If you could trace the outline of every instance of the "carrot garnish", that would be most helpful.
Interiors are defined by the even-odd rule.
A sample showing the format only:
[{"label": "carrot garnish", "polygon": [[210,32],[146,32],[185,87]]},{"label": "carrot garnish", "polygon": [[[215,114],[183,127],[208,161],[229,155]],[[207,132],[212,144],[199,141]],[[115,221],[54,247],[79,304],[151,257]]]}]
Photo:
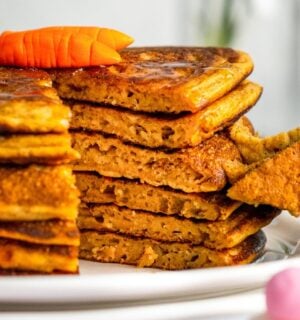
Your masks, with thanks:
[{"label": "carrot garnish", "polygon": [[106,28],[90,27],[49,27],[40,29],[15,32],[5,31],[0,36],[0,65],[4,65],[26,67],[53,68],[58,67],[83,67],[101,65],[108,65],[120,62],[121,58],[117,50],[121,50],[129,45],[133,42],[132,38],[118,31]]}]

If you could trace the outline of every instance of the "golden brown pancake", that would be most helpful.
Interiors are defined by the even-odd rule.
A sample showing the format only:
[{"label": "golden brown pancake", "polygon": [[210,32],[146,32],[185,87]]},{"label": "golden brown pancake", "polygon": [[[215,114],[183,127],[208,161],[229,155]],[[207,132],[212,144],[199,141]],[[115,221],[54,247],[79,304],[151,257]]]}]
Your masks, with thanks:
[{"label": "golden brown pancake", "polygon": [[6,270],[9,274],[10,270],[14,272],[19,270],[24,271],[44,273],[62,272],[73,273],[77,273],[78,269],[78,247],[74,246],[56,245],[46,245],[34,244],[8,239],[0,239],[0,266],[1,270]]},{"label": "golden brown pancake", "polygon": [[54,218],[75,220],[77,213],[77,207],[79,203],[78,192],[75,186],[75,179],[69,166],[40,166],[32,165],[27,167],[0,167],[0,220],[25,220],[29,221],[50,219]]},{"label": "golden brown pancake", "polygon": [[217,134],[196,147],[184,149],[178,151],[167,153],[163,151],[147,149],[143,149],[138,147],[126,144],[115,138],[109,138],[96,133],[72,133],[74,149],[80,153],[81,159],[74,163],[73,168],[76,171],[95,171],[104,176],[117,177],[123,177],[131,179],[137,179],[155,186],[167,186],[187,192],[208,192],[221,190],[225,186],[227,179],[223,166],[227,161],[240,160],[240,153],[234,144],[225,135]]},{"label": "golden brown pancake", "polygon": [[228,191],[228,196],[233,199],[255,205],[266,204],[282,209],[290,211],[293,215],[298,216],[300,215],[300,142],[298,142],[293,144],[289,147],[277,153],[272,157],[265,160],[252,170],[251,170],[242,178],[233,185]]},{"label": "golden brown pancake", "polygon": [[54,220],[34,221],[0,221],[0,238],[12,239],[26,242],[39,244],[58,245],[66,245],[79,246],[79,233],[75,221],[52,219]]},{"label": "golden brown pancake", "polygon": [[129,48],[121,52],[122,62],[108,67],[97,67],[81,69],[58,69],[52,72],[53,82],[58,91],[59,97],[82,100],[120,106],[133,110],[149,112],[179,113],[185,111],[196,112],[207,106],[230,91],[252,72],[253,64],[249,56],[245,53],[224,48],[168,47],[147,47],[145,48]]},{"label": "golden brown pancake", "polygon": [[59,164],[68,163],[73,160],[78,159],[79,155],[76,151],[71,148],[71,142],[69,134],[46,134],[36,135],[30,134],[22,135],[6,135],[0,136],[0,163],[31,164],[29,163],[48,164]]},{"label": "golden brown pancake", "polygon": [[264,206],[257,208],[251,207],[246,205],[241,207],[226,220],[211,222],[179,218],[178,216],[169,216],[154,214],[149,212],[130,209],[113,205],[88,205],[82,204],[79,209],[78,226],[81,231],[88,230],[93,230],[103,232],[111,232],[139,238],[147,238],[159,241],[170,242],[184,242],[203,246],[214,249],[221,249],[234,247],[251,235],[255,233],[268,224],[279,214],[279,210]]},{"label": "golden brown pancake", "polygon": [[[36,273],[49,273],[58,272],[77,273],[78,267],[78,256],[79,234],[75,221],[79,200],[71,167],[56,164],[68,163],[78,157],[78,153],[71,148],[71,142],[68,130],[71,113],[69,107],[63,105],[52,85],[50,77],[46,72],[34,69],[0,68],[0,144],[0,273],[16,273],[21,272]],[[35,164],[50,164],[55,166],[40,166]]]},{"label": "golden brown pancake", "polygon": [[263,138],[256,134],[252,126],[249,122],[247,118],[243,117],[233,125],[229,128],[229,133],[231,138],[235,143],[239,149],[242,155],[246,162],[250,164],[264,159],[273,156],[277,152],[286,148],[296,142],[300,140],[300,127],[292,129],[292,130]]},{"label": "golden brown pancake", "polygon": [[211,193],[186,193],[178,191],[165,187],[154,187],[148,184],[126,179],[111,178],[102,176],[92,172],[75,172],[76,184],[80,192],[81,201],[85,202],[103,204],[115,204],[119,206],[124,206],[129,208],[158,213],[163,213],[169,215],[174,215],[174,214],[188,218],[215,220],[226,220],[242,203],[229,199],[223,192]]},{"label": "golden brown pancake", "polygon": [[179,116],[166,116],[133,112],[125,110],[85,102],[67,101],[72,110],[71,129],[80,130],[98,131],[114,135],[123,140],[153,148],[156,147],[181,148],[191,146],[196,146],[204,140],[211,137],[214,133],[230,125],[233,121],[252,107],[258,99],[261,93],[261,87],[248,81],[245,81],[235,89],[206,108],[194,114],[187,114]]},{"label": "golden brown pancake", "polygon": [[55,90],[51,86],[51,80],[48,74],[43,71],[35,69],[26,69],[6,68],[0,67],[0,132],[46,133],[49,132],[67,132],[68,127],[71,114],[69,108],[62,104]]},{"label": "golden brown pancake", "polygon": [[201,246],[196,246],[184,243],[173,243],[159,242],[154,240],[137,238],[119,235],[112,233],[101,233],[93,231],[86,231],[81,233],[81,246],[79,255],[82,259],[93,260],[101,262],[118,263],[136,265],[140,267],[149,267],[174,270],[208,267],[238,265],[250,263],[263,254],[266,241],[264,234],[260,232],[248,238],[234,248],[219,250],[214,250]]}]

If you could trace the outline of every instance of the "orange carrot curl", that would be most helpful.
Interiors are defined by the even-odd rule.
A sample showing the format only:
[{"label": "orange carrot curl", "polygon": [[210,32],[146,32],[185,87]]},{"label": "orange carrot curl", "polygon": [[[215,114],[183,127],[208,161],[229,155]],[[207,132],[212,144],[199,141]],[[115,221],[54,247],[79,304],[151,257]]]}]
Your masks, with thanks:
[{"label": "orange carrot curl", "polygon": [[108,65],[120,62],[121,58],[117,50],[121,50],[129,45],[133,42],[132,38],[125,34],[115,30],[105,28],[93,27],[48,27],[40,29],[16,32],[6,31],[0,34],[0,65],[10,66],[31,67],[47,68],[66,67],[82,67],[102,65]]}]

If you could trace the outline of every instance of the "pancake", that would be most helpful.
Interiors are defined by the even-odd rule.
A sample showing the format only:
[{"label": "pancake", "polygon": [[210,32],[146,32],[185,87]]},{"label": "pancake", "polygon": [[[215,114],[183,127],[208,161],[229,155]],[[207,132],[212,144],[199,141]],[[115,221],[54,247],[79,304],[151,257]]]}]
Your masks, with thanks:
[{"label": "pancake", "polygon": [[252,262],[263,254],[264,248],[266,241],[264,234],[260,232],[248,238],[240,244],[233,248],[220,250],[214,250],[201,246],[194,246],[189,244],[177,243],[168,243],[147,239],[134,238],[126,236],[123,236],[112,233],[101,233],[93,231],[86,231],[81,233],[81,246],[79,256],[83,259],[92,260],[101,262],[129,264],[141,267],[148,267],[175,270],[208,267],[226,266],[246,264]]},{"label": "pancake", "polygon": [[34,221],[0,221],[0,238],[11,239],[18,240],[26,242],[39,244],[60,245],[66,245],[79,246],[79,233],[75,221],[60,220],[56,220]]},{"label": "pancake", "polygon": [[57,94],[55,89],[51,88],[51,80],[48,74],[42,70],[32,69],[24,69],[6,68],[0,67],[0,132],[46,133],[53,132],[59,133],[63,132],[67,132],[70,118],[71,116],[70,109],[62,104]]},{"label": "pancake", "polygon": [[185,193],[164,187],[154,187],[148,184],[126,179],[118,179],[101,176],[96,173],[88,172],[75,172],[76,184],[80,192],[81,201],[85,202],[103,204],[115,204],[119,206],[124,206],[129,208],[157,213],[163,213],[169,215],[177,215],[188,218],[215,220],[226,220],[242,203],[230,199],[223,193]]},{"label": "pancake", "polygon": [[230,127],[229,131],[231,139],[235,142],[241,153],[246,162],[250,164],[264,159],[273,156],[277,152],[286,148],[296,142],[300,140],[300,127],[292,129],[292,130],[263,138],[256,134],[252,126],[248,121],[248,119],[243,117]]},{"label": "pancake", "polygon": [[176,148],[181,148],[191,146],[196,146],[204,140],[211,137],[215,132],[219,131],[228,126],[237,118],[251,108],[257,101],[261,93],[261,87],[248,81],[245,81],[235,89],[206,108],[194,114],[187,114],[180,116],[172,116],[152,115],[113,108],[103,105],[91,104],[73,101],[67,101],[72,111],[72,117],[70,127],[76,130],[82,129],[92,131],[98,131],[110,134],[116,135],[119,139],[153,148],[157,147]]},{"label": "pancake", "polygon": [[208,192],[221,190],[227,184],[227,179],[223,166],[227,161],[240,160],[240,153],[234,144],[223,134],[215,135],[198,146],[195,147],[167,153],[159,150],[143,149],[136,146],[126,144],[115,138],[104,137],[103,135],[94,133],[76,133],[72,133],[74,149],[80,153],[81,159],[75,162],[73,166],[74,171],[95,171],[104,176],[117,177],[122,177],[139,180],[155,186],[167,186],[187,192]]},{"label": "pancake", "polygon": [[17,270],[42,273],[64,272],[69,273],[77,273],[78,269],[78,247],[74,246],[67,246],[31,244],[25,242],[8,239],[0,239],[0,270],[6,270],[8,274],[11,270],[14,274]]},{"label": "pancake", "polygon": [[66,271],[53,270],[52,272],[48,272],[36,271],[29,270],[13,269],[0,269],[0,276],[37,276],[42,275],[40,276],[48,275],[52,275],[71,274],[78,274],[79,272],[79,270],[70,272]]},{"label": "pancake", "polygon": [[77,207],[79,203],[78,192],[75,186],[75,179],[69,166],[42,166],[32,165],[27,167],[13,167],[9,166],[5,167],[0,167],[0,220],[27,220],[27,221],[51,219],[55,218],[75,220],[77,214]]},{"label": "pancake", "polygon": [[111,66],[75,69],[58,69],[51,72],[54,86],[61,98],[75,99],[121,106],[129,109],[150,112],[179,113],[185,111],[196,112],[207,106],[230,91],[252,72],[253,64],[249,56],[245,53],[224,48],[168,47],[147,47],[145,48],[129,48],[121,52],[122,62]]},{"label": "pancake", "polygon": [[34,276],[41,275],[50,275],[48,274],[55,275],[59,275],[74,274],[78,274],[79,272],[79,270],[70,272],[66,271],[55,270],[51,272],[34,271],[30,270],[14,269],[0,269],[0,276],[29,276],[36,275]]},{"label": "pancake", "polygon": [[179,218],[178,216],[169,216],[153,214],[145,211],[139,211],[120,207],[113,205],[84,205],[83,203],[79,209],[78,226],[81,231],[88,230],[93,230],[103,232],[111,232],[139,238],[147,238],[159,241],[170,242],[184,242],[203,246],[214,249],[221,249],[234,247],[251,235],[257,232],[263,227],[270,223],[279,213],[279,211],[270,207],[260,207],[256,208],[248,206],[243,206],[240,208],[225,221],[218,221],[214,222],[200,221]]},{"label": "pancake", "polygon": [[229,189],[227,194],[231,198],[254,205],[265,204],[278,208],[287,210],[296,216],[300,216],[300,141],[293,144],[289,147],[277,153],[272,157],[265,160],[252,170],[251,170],[242,178],[238,181]]},{"label": "pancake", "polygon": [[48,164],[60,164],[67,163],[78,158],[79,156],[77,152],[71,148],[71,142],[69,134],[46,134],[36,135],[28,134],[26,135],[4,135],[0,136],[0,163],[4,163],[27,164],[31,163]]}]

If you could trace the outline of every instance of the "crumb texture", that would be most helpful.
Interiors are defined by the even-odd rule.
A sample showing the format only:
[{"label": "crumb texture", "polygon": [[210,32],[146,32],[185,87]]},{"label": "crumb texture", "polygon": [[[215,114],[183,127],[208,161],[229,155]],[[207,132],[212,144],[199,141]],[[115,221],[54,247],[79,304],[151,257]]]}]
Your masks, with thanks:
[{"label": "crumb texture", "polygon": [[81,154],[81,159],[75,162],[74,167],[74,171],[96,171],[102,175],[112,177],[124,177],[130,179],[136,179],[154,186],[167,186],[187,192],[208,192],[221,190],[225,186],[227,179],[223,166],[227,161],[240,160],[240,153],[233,143],[223,135],[216,135],[198,146],[193,148],[182,149],[171,153],[157,150],[143,149],[138,147],[125,144],[119,140],[114,138],[108,138],[96,133],[73,133],[73,147]]}]

